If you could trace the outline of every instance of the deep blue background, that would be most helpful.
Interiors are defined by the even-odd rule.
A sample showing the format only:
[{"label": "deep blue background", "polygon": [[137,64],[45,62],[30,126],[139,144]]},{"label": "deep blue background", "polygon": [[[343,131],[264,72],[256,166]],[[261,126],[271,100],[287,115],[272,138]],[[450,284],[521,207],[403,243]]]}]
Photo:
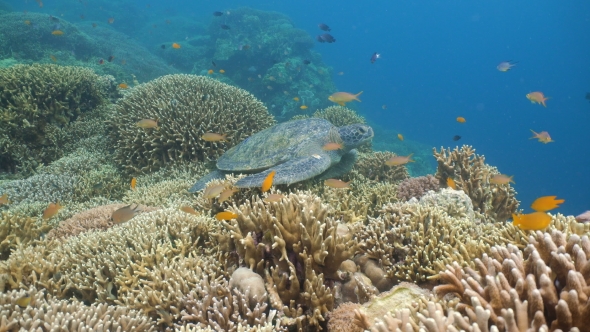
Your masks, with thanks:
[{"label": "deep blue background", "polygon": [[[590,1],[348,1],[193,1],[131,1],[129,7],[153,17],[187,16],[196,21],[210,21],[212,11],[247,6],[258,9],[279,11],[291,17],[298,28],[304,29],[314,36],[320,33],[317,24],[323,22],[330,26],[337,42],[333,44],[317,44],[316,49],[322,53],[325,63],[333,67],[335,81],[340,91],[356,92],[364,90],[358,109],[374,125],[379,125],[394,132],[402,132],[406,138],[436,147],[454,147],[458,143],[473,145],[478,153],[486,156],[487,163],[498,167],[503,174],[514,175],[518,197],[527,212],[534,198],[545,195],[556,195],[567,200],[557,211],[566,214],[578,214],[590,208],[590,104],[584,97],[590,90]],[[15,9],[48,12],[63,5],[80,6],[82,11],[93,6],[91,1],[84,9],[76,2],[46,0],[44,9],[40,11],[33,0],[13,2]],[[549,98],[546,108],[529,102],[524,96],[531,91],[543,91]],[[555,141],[546,145],[530,139],[531,130],[549,132]],[[496,71],[497,63],[506,60],[519,61],[509,73]],[[372,65],[369,60],[373,52],[381,52],[382,58]],[[454,120],[458,116],[464,116],[468,121],[461,125]],[[376,137],[376,140],[395,140],[393,133],[390,137]],[[451,138],[458,134],[464,138],[456,143]],[[102,1],[104,11],[108,13],[108,1]]]}]

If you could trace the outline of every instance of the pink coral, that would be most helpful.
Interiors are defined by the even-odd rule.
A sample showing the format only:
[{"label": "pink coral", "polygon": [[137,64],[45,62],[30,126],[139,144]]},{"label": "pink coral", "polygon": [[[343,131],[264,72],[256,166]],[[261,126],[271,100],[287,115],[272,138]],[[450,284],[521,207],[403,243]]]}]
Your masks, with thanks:
[{"label": "pink coral", "polygon": [[429,191],[432,190],[437,191],[440,187],[439,180],[432,175],[410,178],[403,180],[398,186],[397,196],[399,200],[403,202],[407,201],[411,198],[414,197],[418,199],[420,198]]},{"label": "pink coral", "polygon": [[575,217],[576,221],[584,223],[586,223],[590,222],[590,210],[589,210]]}]

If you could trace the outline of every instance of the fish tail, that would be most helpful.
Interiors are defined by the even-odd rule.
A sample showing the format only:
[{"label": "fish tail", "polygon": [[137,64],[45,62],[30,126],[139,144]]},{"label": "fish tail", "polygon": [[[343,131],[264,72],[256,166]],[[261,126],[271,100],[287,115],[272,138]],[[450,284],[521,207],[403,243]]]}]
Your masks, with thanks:
[{"label": "fish tail", "polygon": [[532,137],[528,139],[533,139],[537,138],[538,134],[539,133],[537,133],[531,129],[529,130],[535,135]]},{"label": "fish tail", "polygon": [[360,92],[356,94],[354,99],[360,102],[362,101],[357,97],[359,96],[365,91],[360,91]]}]

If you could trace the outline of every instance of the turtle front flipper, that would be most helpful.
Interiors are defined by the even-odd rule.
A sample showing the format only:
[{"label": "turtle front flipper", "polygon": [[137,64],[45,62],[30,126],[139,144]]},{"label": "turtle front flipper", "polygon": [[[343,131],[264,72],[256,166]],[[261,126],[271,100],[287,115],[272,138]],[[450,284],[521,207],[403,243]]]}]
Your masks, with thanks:
[{"label": "turtle front flipper", "polygon": [[319,180],[323,180],[333,178],[338,178],[346,174],[351,171],[355,163],[358,158],[358,150],[354,149],[343,155],[339,163],[335,164],[323,173],[318,177]]},{"label": "turtle front flipper", "polygon": [[260,187],[265,179],[271,171],[275,171],[276,173],[274,177],[273,184],[290,184],[313,178],[327,170],[331,165],[332,162],[330,158],[327,154],[323,153],[289,160],[282,164],[273,167],[260,173],[254,174],[243,178],[237,181],[235,186],[239,188]]},{"label": "turtle front flipper", "polygon": [[223,172],[219,170],[214,170],[197,181],[188,191],[190,193],[194,193],[203,189],[204,189],[207,183],[208,182],[212,180],[219,179],[224,179],[226,173]]}]

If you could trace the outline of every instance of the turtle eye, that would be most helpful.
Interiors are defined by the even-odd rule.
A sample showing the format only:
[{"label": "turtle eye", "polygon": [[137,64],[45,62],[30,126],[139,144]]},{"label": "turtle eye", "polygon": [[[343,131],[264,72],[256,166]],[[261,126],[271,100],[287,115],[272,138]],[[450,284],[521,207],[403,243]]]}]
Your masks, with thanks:
[{"label": "turtle eye", "polygon": [[365,134],[366,133],[366,129],[361,127],[357,130],[362,134]]}]

